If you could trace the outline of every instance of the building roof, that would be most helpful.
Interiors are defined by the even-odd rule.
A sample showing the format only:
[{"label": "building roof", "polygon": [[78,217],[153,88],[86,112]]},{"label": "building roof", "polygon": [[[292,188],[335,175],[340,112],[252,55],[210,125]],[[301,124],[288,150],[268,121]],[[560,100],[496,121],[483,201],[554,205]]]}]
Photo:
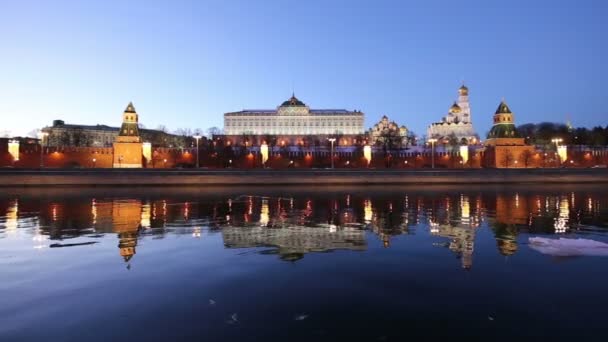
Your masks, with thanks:
[{"label": "building roof", "polygon": [[493,126],[488,134],[488,138],[518,138],[520,137],[518,133],[514,124],[504,124],[500,123],[502,124],[497,124]]},{"label": "building roof", "polygon": [[496,114],[512,114],[511,110],[510,109],[504,100],[502,100],[497,109],[495,113]]},{"label": "building roof", "polygon": [[[313,115],[348,115],[358,115],[362,116],[364,114],[359,111],[350,111],[343,109],[318,109],[316,110],[310,110],[309,113]],[[254,116],[261,115],[259,116],[274,115],[278,115],[277,110],[269,110],[264,109],[260,110],[244,110],[236,112],[225,113],[224,116]]]},{"label": "building roof", "polygon": [[281,107],[291,106],[292,107],[305,107],[306,105],[301,101],[295,97],[295,94],[292,94],[291,98],[281,104]]},{"label": "building roof", "polygon": [[131,103],[133,102],[129,102],[129,103],[124,112],[127,113],[136,113],[136,111],[133,104]]}]

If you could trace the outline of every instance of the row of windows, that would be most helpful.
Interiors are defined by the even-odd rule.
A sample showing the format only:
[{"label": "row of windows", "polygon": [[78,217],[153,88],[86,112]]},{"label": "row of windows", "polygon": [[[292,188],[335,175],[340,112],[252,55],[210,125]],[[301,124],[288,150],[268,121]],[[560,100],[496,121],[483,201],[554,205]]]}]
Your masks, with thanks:
[{"label": "row of windows", "polygon": [[232,124],[228,122],[226,126],[237,126],[235,127],[243,126],[247,126],[251,127],[256,126],[262,127],[269,126],[269,127],[274,126],[314,126],[318,127],[329,126],[335,126],[333,127],[339,126],[343,127],[344,126],[360,126],[362,123],[346,122],[318,122],[314,123],[304,122],[267,122],[269,123],[263,122],[258,123],[256,122],[242,122],[238,121]]}]

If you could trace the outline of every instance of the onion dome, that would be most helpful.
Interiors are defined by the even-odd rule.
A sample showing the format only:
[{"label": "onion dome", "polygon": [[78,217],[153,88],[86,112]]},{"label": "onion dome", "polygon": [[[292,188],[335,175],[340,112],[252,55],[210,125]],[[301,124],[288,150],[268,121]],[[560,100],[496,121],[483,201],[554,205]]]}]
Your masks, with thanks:
[{"label": "onion dome", "polygon": [[467,87],[463,84],[459,89],[459,93],[461,96],[465,96],[468,95],[468,91],[469,91],[468,87]]},{"label": "onion dome", "polygon": [[454,103],[450,108],[449,112],[452,113],[459,113],[461,112],[461,108],[455,101]]}]

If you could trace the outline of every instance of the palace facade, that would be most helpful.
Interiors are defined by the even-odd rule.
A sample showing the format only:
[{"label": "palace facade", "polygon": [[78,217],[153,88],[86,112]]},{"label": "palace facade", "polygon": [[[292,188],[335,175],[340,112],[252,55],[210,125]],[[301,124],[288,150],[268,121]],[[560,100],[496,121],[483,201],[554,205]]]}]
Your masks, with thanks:
[{"label": "palace facade", "polygon": [[334,134],[349,135],[364,134],[364,113],[356,110],[350,111],[343,109],[311,109],[301,101],[293,96],[275,109],[263,110],[244,110],[237,112],[224,113],[224,135],[230,136],[245,135],[273,135],[280,136],[301,135],[330,135]]},{"label": "palace facade", "polygon": [[443,118],[441,122],[432,123],[427,130],[427,137],[442,140],[447,140],[455,136],[461,144],[476,144],[479,139],[473,127],[469,102],[469,89],[463,84],[459,89],[459,94],[458,99],[450,108],[447,115]]},{"label": "palace facade", "polygon": [[[47,135],[44,142],[45,147],[111,147],[119,134],[120,128],[104,125],[93,125],[67,124],[62,120],[54,120],[52,126],[46,126],[40,130]],[[144,129],[137,127],[143,141],[150,142],[153,146],[162,147],[183,147],[187,146],[185,137],[164,132],[159,130]]]}]

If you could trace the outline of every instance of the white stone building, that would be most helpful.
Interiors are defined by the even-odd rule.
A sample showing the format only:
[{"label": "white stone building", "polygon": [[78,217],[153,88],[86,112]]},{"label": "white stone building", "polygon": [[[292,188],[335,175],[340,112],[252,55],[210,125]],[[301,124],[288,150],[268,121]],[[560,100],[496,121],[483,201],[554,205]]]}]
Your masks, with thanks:
[{"label": "white stone building", "polygon": [[459,142],[470,144],[475,144],[480,140],[473,127],[469,102],[469,89],[463,84],[459,89],[459,93],[458,100],[451,106],[447,115],[443,117],[441,122],[432,123],[427,130],[427,138],[434,138],[440,140],[447,140],[452,134],[455,135]]},{"label": "white stone building", "polygon": [[341,109],[324,109],[316,110],[309,107],[292,95],[290,99],[284,102],[275,110],[246,110],[224,114],[224,135],[240,135],[244,134],[259,135],[319,135],[342,134],[347,135],[364,133],[364,113],[356,110],[352,111]]}]

